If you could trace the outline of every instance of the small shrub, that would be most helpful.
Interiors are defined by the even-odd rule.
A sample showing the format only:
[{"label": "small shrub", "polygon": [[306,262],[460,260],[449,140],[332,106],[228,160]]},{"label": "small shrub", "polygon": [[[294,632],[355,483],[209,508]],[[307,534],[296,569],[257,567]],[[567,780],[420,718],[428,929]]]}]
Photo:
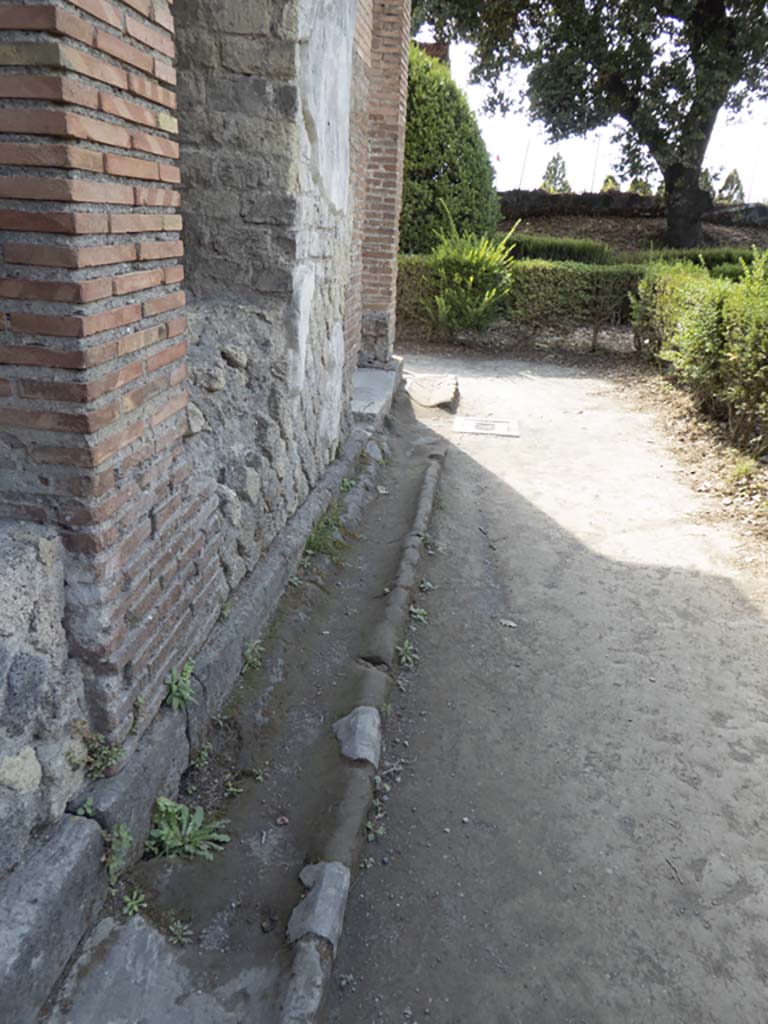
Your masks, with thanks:
[{"label": "small shrub", "polygon": [[768,250],[759,255],[756,252],[751,266],[744,264],[743,278],[724,289],[722,312],[725,345],[719,379],[720,392],[718,397],[726,404],[729,433],[736,443],[747,448],[756,456],[768,451]]},{"label": "small shrub", "polygon": [[173,669],[166,681],[167,691],[164,703],[174,711],[181,711],[190,703],[196,703],[192,689],[192,675],[195,663],[189,658],[180,671]]},{"label": "small shrub", "polygon": [[711,276],[704,267],[688,263],[669,266],[654,263],[642,280],[634,307],[636,329],[647,333],[650,343],[672,364],[676,377],[691,389],[701,406],[725,422],[732,441],[756,457],[768,452],[768,251],[761,254],[754,250],[750,263],[742,261],[739,280]]},{"label": "small shrub", "polygon": [[199,857],[211,861],[230,839],[229,835],[223,830],[228,823],[226,819],[206,821],[203,809],[199,806],[193,810],[185,805],[177,803],[165,797],[158,797],[152,829],[146,844],[146,849],[150,854],[169,857],[178,856],[189,858]]},{"label": "small shrub", "polygon": [[424,298],[424,308],[427,318],[434,327],[450,334],[463,330],[484,330],[500,316],[512,284],[513,248],[511,241],[514,228],[503,238],[494,240],[477,235],[460,233],[446,207],[448,224],[432,254],[435,289],[434,293]]}]

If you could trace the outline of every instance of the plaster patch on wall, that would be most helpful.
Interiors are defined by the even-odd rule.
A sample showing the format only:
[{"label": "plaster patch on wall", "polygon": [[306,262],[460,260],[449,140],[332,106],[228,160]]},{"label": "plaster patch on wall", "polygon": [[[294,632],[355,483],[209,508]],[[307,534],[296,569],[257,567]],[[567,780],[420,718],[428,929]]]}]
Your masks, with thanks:
[{"label": "plaster patch on wall", "polygon": [[350,146],[349,141],[350,108],[353,73],[353,47],[356,0],[310,0],[303,5],[300,18],[301,50],[300,96],[309,152],[309,165],[316,187],[320,188],[329,204],[337,211],[346,211],[349,203]]}]

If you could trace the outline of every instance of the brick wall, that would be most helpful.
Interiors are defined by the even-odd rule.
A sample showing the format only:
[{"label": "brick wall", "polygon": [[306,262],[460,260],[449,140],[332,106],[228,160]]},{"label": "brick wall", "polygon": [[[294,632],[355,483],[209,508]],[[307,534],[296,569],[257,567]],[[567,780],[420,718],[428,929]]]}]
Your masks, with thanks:
[{"label": "brick wall", "polygon": [[365,225],[369,140],[369,108],[371,61],[373,38],[373,0],[358,0],[356,16],[353,75],[353,90],[350,126],[351,184],[353,199],[350,270],[346,301],[345,332],[348,367],[357,365],[362,339],[363,247]]},{"label": "brick wall", "polygon": [[395,334],[397,263],[407,100],[408,51],[410,32],[410,4],[405,0],[373,0],[373,50],[371,62],[369,113],[369,152],[367,172],[366,216],[363,245],[363,309],[361,363],[385,365],[391,359]]},{"label": "brick wall", "polygon": [[172,7],[164,0],[80,0],[70,4],[0,5],[0,221],[2,321],[0,394],[2,515],[57,525],[66,550],[66,618],[71,654],[81,660],[92,727],[122,741],[131,726],[135,698],[143,696],[142,718],[149,720],[161,699],[162,679],[186,655],[195,629],[210,627],[217,613],[216,578],[208,562],[205,537],[216,509],[204,487],[192,483],[184,455],[187,331],[183,278]]}]

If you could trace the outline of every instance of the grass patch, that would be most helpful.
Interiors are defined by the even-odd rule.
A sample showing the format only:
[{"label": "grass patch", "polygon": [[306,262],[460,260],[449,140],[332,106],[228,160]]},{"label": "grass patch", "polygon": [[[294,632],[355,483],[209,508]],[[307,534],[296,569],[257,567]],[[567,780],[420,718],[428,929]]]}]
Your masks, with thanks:
[{"label": "grass patch", "polygon": [[339,502],[335,501],[328,506],[325,512],[317,521],[306,543],[305,556],[326,555],[332,558],[337,558],[344,546],[344,542],[341,536],[342,518],[343,509]]}]

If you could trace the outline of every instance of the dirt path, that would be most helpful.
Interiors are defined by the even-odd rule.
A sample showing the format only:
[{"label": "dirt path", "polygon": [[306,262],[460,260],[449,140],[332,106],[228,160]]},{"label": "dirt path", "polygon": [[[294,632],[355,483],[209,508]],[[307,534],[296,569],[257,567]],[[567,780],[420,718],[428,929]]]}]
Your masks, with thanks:
[{"label": "dirt path", "polygon": [[421,665],[403,676],[389,724],[388,765],[405,762],[387,801],[386,835],[369,847],[370,865],[353,888],[334,990],[326,1016],[328,1024],[468,1024],[757,1024],[768,1019],[768,706],[766,691],[768,627],[764,581],[746,559],[748,540],[711,518],[710,498],[692,490],[651,415],[631,409],[612,385],[585,371],[498,358],[454,359],[418,355],[407,360],[412,372],[457,372],[461,382],[463,414],[520,420],[520,439],[452,434],[447,413],[425,416],[430,427],[451,439],[433,531],[437,551],[424,569],[435,588],[422,596],[430,620],[413,634]]}]

